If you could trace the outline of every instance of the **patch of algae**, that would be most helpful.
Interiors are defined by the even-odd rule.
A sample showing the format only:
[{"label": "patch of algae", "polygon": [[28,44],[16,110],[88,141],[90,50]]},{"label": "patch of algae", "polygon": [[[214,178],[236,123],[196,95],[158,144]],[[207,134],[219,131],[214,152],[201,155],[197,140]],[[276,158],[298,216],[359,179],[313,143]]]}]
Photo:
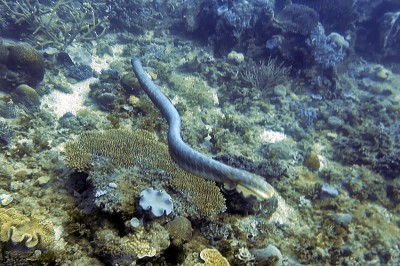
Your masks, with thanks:
[{"label": "patch of algae", "polygon": [[0,242],[8,242],[11,238],[12,244],[17,244],[22,243],[28,248],[38,247],[41,248],[47,248],[53,243],[54,239],[54,230],[53,225],[50,221],[44,220],[38,220],[33,217],[29,217],[24,215],[15,209],[13,208],[0,208]]},{"label": "patch of algae", "polygon": [[101,132],[88,132],[83,134],[75,141],[66,143],[65,148],[65,158],[68,165],[80,171],[88,170],[90,161],[93,156],[103,156],[109,158],[115,166],[125,168],[136,166],[143,167],[149,169],[158,169],[164,171],[166,175],[172,177],[170,184],[173,188],[183,194],[185,198],[190,204],[195,206],[196,212],[202,217],[208,217],[219,213],[225,210],[225,200],[219,189],[213,181],[205,180],[188,172],[177,165],[170,156],[167,145],[159,141],[155,135],[143,130],[130,131],[125,129],[114,129]]}]

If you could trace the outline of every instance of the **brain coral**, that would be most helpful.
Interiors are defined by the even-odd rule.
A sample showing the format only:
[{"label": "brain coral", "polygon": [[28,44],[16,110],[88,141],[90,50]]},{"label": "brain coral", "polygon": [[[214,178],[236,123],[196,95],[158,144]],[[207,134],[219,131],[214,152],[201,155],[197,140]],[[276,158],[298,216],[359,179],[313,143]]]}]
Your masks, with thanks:
[{"label": "brain coral", "polygon": [[15,79],[10,80],[7,78],[2,77],[0,80],[4,82],[5,81],[9,81],[5,83],[13,87],[23,83],[27,84],[31,86],[35,86],[42,81],[45,73],[45,62],[42,56],[36,49],[29,45],[24,43],[14,43],[10,42],[4,43],[0,42],[0,62],[2,75],[11,75],[15,77]]},{"label": "brain coral", "polygon": [[170,156],[167,145],[159,141],[155,135],[143,130],[139,130],[131,131],[123,129],[118,129],[99,132],[88,132],[83,134],[75,141],[66,143],[65,148],[65,157],[67,164],[71,167],[81,171],[85,170],[89,170],[89,163],[94,156],[103,156],[109,158],[113,164],[117,167],[127,168],[135,166],[139,166],[145,169],[158,169],[164,172],[168,176],[172,178],[170,184],[173,189],[183,195],[183,201],[187,202],[186,206],[188,210],[194,209],[194,214],[201,217],[208,217],[219,213],[225,210],[225,200],[219,189],[213,181],[207,181],[200,177],[194,175],[179,167]]},{"label": "brain coral", "polygon": [[18,211],[13,208],[0,208],[0,242],[7,242],[11,239],[12,243],[15,244],[23,243],[28,248],[38,247],[41,248],[47,248],[53,243],[54,239],[54,231],[53,224],[49,221],[40,221],[33,217],[28,217],[22,214]]}]

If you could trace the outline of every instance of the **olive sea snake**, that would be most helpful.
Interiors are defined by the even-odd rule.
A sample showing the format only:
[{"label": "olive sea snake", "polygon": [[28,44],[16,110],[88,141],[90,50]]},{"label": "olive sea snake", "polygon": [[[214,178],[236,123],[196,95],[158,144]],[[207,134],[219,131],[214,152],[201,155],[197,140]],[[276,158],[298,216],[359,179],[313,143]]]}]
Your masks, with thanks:
[{"label": "olive sea snake", "polygon": [[167,120],[169,126],[168,133],[168,145],[170,154],[173,159],[179,166],[188,171],[203,178],[226,184],[230,186],[235,186],[238,190],[250,193],[260,199],[270,199],[275,193],[274,188],[261,177],[246,171],[231,167],[204,155],[192,148],[181,139],[181,120],[179,114],[168,98],[163,94],[148,76],[144,70],[138,58],[132,58],[131,63],[135,74],[142,88]]}]

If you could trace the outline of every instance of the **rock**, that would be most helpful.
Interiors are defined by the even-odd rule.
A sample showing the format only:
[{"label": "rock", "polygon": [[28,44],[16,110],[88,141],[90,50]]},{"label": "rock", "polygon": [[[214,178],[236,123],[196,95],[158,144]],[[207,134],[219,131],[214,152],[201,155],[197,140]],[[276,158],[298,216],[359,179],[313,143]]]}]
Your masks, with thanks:
[{"label": "rock", "polygon": [[42,176],[38,178],[39,185],[43,185],[47,184],[50,180],[51,178],[48,176]]},{"label": "rock", "polygon": [[352,216],[351,214],[343,213],[334,213],[329,215],[328,215],[332,221],[338,224],[339,225],[345,226],[349,225],[352,221]]},{"label": "rock", "polygon": [[38,94],[35,89],[34,89],[28,85],[24,84],[23,84],[21,85],[20,85],[13,91],[12,96],[14,102],[22,104],[29,109],[34,108],[32,109],[39,107],[40,105],[40,98]]},{"label": "rock", "polygon": [[324,183],[321,188],[322,198],[324,198],[335,197],[339,195],[339,194],[338,190],[327,183]]},{"label": "rock", "polygon": [[251,249],[250,252],[258,261],[263,261],[272,262],[268,264],[267,265],[277,266],[281,266],[283,262],[283,257],[279,249],[275,246],[271,244],[269,244],[266,248],[260,249]]},{"label": "rock", "polygon": [[11,42],[0,42],[0,89],[7,91],[11,91],[20,84],[27,84],[33,87],[43,80],[45,72],[45,65],[44,60],[39,52],[31,46],[27,44],[22,44]]},{"label": "rock", "polygon": [[389,79],[392,74],[391,71],[387,69],[382,66],[381,66],[377,68],[375,73],[375,77],[377,80],[384,81]]},{"label": "rock", "polygon": [[327,122],[329,126],[334,128],[341,127],[344,123],[344,121],[338,117],[336,116],[329,116]]},{"label": "rock", "polygon": [[142,93],[142,90],[139,83],[133,74],[129,73],[125,74],[123,74],[120,80],[120,83],[121,85],[124,89],[126,93],[131,94],[138,95]]},{"label": "rock", "polygon": [[275,86],[273,92],[274,90],[274,95],[276,96],[285,97],[287,92],[286,91],[286,87],[283,85],[280,84]]},{"label": "rock", "polygon": [[2,206],[6,206],[10,204],[13,200],[13,197],[11,195],[7,194],[1,194],[0,197],[0,201]]},{"label": "rock", "polygon": [[41,80],[42,82],[45,72],[45,65],[44,60],[40,53],[36,49],[29,45],[25,44],[13,44],[8,47],[9,52],[7,66],[11,69],[19,71],[18,68],[27,71],[30,75],[30,79],[26,81],[28,85],[32,86],[36,86]]}]

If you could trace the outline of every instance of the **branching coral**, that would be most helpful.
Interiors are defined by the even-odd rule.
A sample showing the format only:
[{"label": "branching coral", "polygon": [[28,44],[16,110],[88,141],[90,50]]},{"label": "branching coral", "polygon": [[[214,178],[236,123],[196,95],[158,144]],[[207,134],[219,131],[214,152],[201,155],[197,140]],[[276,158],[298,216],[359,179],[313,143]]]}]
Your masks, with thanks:
[{"label": "branching coral", "polygon": [[41,47],[51,44],[61,49],[65,49],[69,45],[75,40],[79,41],[92,40],[100,37],[107,31],[109,24],[108,17],[100,18],[96,15],[96,11],[94,6],[88,2],[85,3],[79,8],[74,7],[70,1],[57,1],[54,6],[48,6],[41,4],[38,0],[32,1],[27,0],[17,1],[13,1],[1,0],[1,3],[5,8],[12,21],[18,25],[28,25],[28,29],[35,35],[37,35],[37,42]]}]

